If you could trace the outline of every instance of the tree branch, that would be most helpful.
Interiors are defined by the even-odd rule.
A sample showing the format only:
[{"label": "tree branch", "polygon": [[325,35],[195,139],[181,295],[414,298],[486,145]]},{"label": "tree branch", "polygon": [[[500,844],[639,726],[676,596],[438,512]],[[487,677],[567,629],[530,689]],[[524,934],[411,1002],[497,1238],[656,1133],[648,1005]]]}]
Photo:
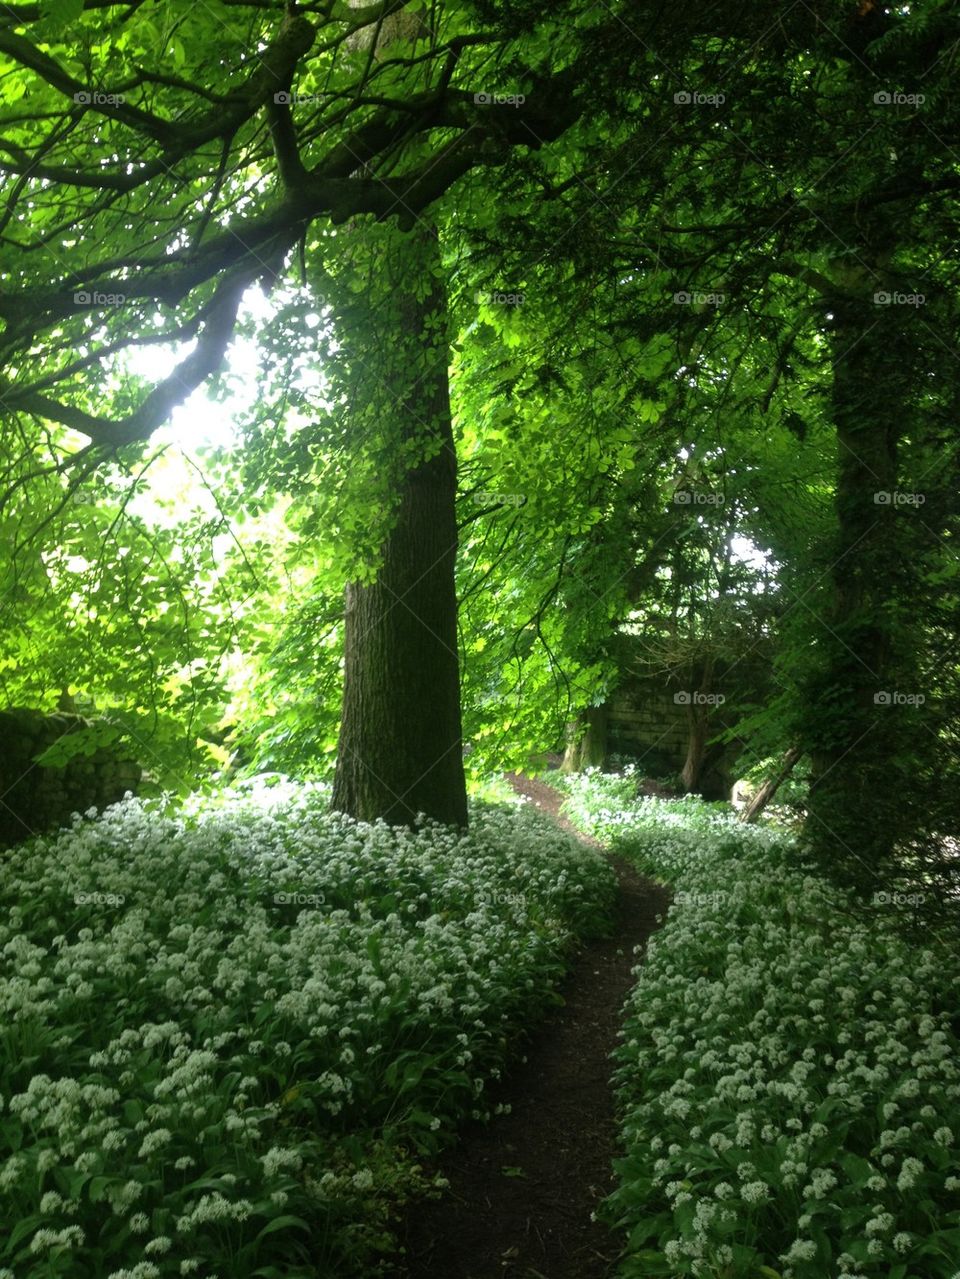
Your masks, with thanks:
[{"label": "tree branch", "polygon": [[235,326],[240,302],[245,290],[258,275],[247,271],[222,282],[207,308],[204,327],[193,352],[178,364],[174,371],[150,391],[137,410],[123,419],[113,420],[96,417],[79,408],[64,404],[30,388],[19,392],[15,383],[8,387],[3,398],[8,407],[21,408],[80,432],[96,444],[114,449],[130,443],[147,440],[155,429],[170,417],[172,411],[220,367]]}]

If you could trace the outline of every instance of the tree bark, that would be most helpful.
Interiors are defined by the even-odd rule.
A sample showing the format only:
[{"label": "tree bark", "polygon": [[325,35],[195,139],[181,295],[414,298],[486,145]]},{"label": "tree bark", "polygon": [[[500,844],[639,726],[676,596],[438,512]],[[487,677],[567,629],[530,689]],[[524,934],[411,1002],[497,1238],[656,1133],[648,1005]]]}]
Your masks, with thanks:
[{"label": "tree bark", "polygon": [[803,743],[811,757],[812,773],[806,834],[815,849],[829,864],[878,869],[892,853],[904,817],[903,788],[910,786],[897,761],[906,754],[907,720],[902,714],[885,715],[876,698],[913,690],[915,623],[910,614],[916,589],[904,542],[898,535],[898,441],[906,428],[917,347],[909,329],[915,318],[894,313],[907,308],[875,305],[868,295],[830,299],[834,316],[832,404],[838,452],[835,504],[837,529],[828,570],[833,594],[824,615],[810,618],[819,624],[815,637],[816,669],[807,690]]},{"label": "tree bark", "polygon": [[744,823],[752,823],[756,821],[772,799],[783,782],[790,774],[802,755],[802,751],[797,747],[791,747],[786,753],[777,772],[763,783],[754,796],[744,808],[738,819]]},{"label": "tree bark", "polygon": [[713,656],[708,656],[705,660],[699,681],[695,677],[695,666],[690,667],[690,685],[687,715],[689,730],[687,754],[681,773],[681,779],[685,792],[690,793],[697,790],[706,755],[711,704],[703,700],[698,700],[698,694],[702,698],[709,694],[712,684],[714,661]]},{"label": "tree bark", "polygon": [[560,770],[567,773],[581,772],[590,767],[603,768],[607,753],[607,706],[592,706],[585,709],[578,718],[568,724],[566,747]]},{"label": "tree bark", "polygon": [[384,360],[371,384],[383,411],[391,416],[384,436],[391,456],[416,459],[397,479],[396,503],[375,581],[350,583],[346,590],[344,692],[332,807],[361,820],[410,825],[419,813],[451,825],[466,826],[467,808],[462,752],[455,573],[457,538],[455,507],[457,476],[449,397],[446,303],[436,229],[430,228],[404,236],[405,269],[397,271],[399,324],[381,345]]},{"label": "tree bark", "polygon": [[690,793],[696,790],[702,767],[705,753],[707,734],[706,708],[692,703],[687,708],[687,713],[689,729],[687,754],[681,773],[681,779],[685,793]]}]

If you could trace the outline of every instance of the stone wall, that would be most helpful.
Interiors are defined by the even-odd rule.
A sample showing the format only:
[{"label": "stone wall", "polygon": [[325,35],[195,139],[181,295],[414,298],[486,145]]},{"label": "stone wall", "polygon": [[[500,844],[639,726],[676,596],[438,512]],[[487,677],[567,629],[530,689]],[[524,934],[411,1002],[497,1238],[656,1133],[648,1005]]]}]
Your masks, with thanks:
[{"label": "stone wall", "polygon": [[652,775],[679,773],[686,757],[689,732],[686,706],[675,704],[672,693],[662,688],[650,686],[646,688],[634,688],[628,693],[618,693],[611,699],[608,709],[608,740],[612,750],[643,757],[644,764]]},{"label": "stone wall", "polygon": [[[622,668],[625,673],[618,689],[610,697],[607,707],[607,742],[609,751],[634,757],[647,776],[665,778],[678,775],[685,764],[690,735],[688,707],[681,698],[695,697],[699,679],[653,670],[630,651],[625,641]],[[752,656],[718,664],[709,688],[724,700],[708,708],[708,739],[737,724],[747,707],[761,701],[770,689],[770,667]],[[706,748],[698,789],[709,799],[728,798],[742,762],[746,742],[734,740],[729,743],[710,743]]]},{"label": "stone wall", "polygon": [[36,758],[61,739],[97,724],[78,715],[64,713],[48,714],[34,710],[12,709],[0,711],[0,848],[70,823],[73,812],[82,812],[94,805],[99,809],[122,798],[126,790],[136,791],[141,778],[141,766],[130,757],[129,747],[87,744],[88,753],[73,755],[61,768],[38,763]]}]

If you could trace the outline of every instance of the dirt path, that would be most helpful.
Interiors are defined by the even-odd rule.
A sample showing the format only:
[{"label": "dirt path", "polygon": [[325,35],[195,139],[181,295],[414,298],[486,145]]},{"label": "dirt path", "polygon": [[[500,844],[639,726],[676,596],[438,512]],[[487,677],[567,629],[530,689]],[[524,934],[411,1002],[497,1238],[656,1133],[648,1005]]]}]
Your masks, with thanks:
[{"label": "dirt path", "polygon": [[[622,859],[612,858],[620,883],[618,918],[611,938],[585,946],[562,990],[566,1004],[541,1025],[527,1051],[527,1061],[517,1066],[495,1096],[512,1110],[489,1125],[465,1128],[461,1143],[436,1164],[451,1185],[444,1199],[415,1207],[403,1228],[408,1270],[395,1272],[409,1279],[608,1279],[621,1243],[591,1217],[601,1199],[613,1189],[612,1161],[618,1154],[609,1056],[618,1043],[622,1005],[631,986],[634,947],[645,944],[668,901],[666,890],[645,880]],[[562,797],[544,782],[512,775],[512,785],[579,838],[594,845],[557,814]]]}]

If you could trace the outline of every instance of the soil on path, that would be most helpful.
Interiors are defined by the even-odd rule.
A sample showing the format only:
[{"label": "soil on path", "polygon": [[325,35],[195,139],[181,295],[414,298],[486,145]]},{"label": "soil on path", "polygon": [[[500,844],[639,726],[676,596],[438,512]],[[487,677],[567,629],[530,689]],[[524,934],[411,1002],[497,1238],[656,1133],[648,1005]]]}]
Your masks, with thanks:
[{"label": "soil on path", "polygon": [[[619,1154],[610,1055],[617,1045],[623,1004],[630,989],[635,947],[644,946],[668,904],[667,890],[643,878],[623,859],[611,858],[620,886],[617,916],[611,937],[584,945],[561,991],[566,1003],[537,1028],[523,1063],[516,1065],[492,1099],[510,1105],[510,1113],[464,1130],[460,1144],[431,1166],[450,1181],[443,1199],[414,1205],[401,1230],[407,1268],[395,1272],[409,1279],[608,1279],[619,1252],[621,1242],[591,1216],[614,1185],[612,1161]],[[543,782],[511,774],[512,786],[582,841],[602,847],[576,831],[558,812],[563,797]]]}]

